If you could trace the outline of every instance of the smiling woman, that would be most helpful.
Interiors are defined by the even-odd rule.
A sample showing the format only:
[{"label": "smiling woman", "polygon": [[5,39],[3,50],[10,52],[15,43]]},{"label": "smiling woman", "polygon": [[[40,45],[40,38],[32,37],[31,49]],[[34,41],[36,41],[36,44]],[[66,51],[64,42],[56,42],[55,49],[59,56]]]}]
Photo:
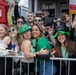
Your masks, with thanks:
[{"label": "smiling woman", "polygon": [[[33,58],[31,56],[27,56],[28,53],[30,53],[30,54],[35,52],[35,50],[32,45],[31,42],[31,27],[27,24],[22,24],[24,25],[20,26],[19,31],[20,34],[23,38],[21,45],[21,55],[25,57],[26,58],[24,59],[22,59],[22,65],[23,71],[23,75],[26,74],[27,75],[28,73],[27,74],[28,70],[27,72],[28,68],[27,62],[25,62],[26,60],[25,59],[27,59],[28,62],[30,60],[27,58],[31,58],[29,59]],[[33,62],[31,63],[29,63],[29,68],[30,66],[29,70],[29,72],[30,70],[29,75],[34,75],[34,65],[34,60],[32,60]],[[26,53],[27,53],[27,54],[26,55]]]},{"label": "smiling woman", "polygon": [[[62,30],[58,31],[54,34],[55,35],[51,37],[55,39],[56,39],[56,45],[55,46],[57,57],[68,58],[76,58],[76,47],[73,41],[68,38],[70,35],[70,33],[69,32],[61,31]],[[68,62],[64,61],[62,63],[61,75],[68,75],[68,71],[67,64],[70,62],[66,61]],[[70,74],[71,75],[72,75],[73,72],[73,75],[75,75],[76,73],[75,72],[76,64],[75,66],[74,62],[69,63],[71,64],[70,67],[70,72],[69,70]],[[57,68],[59,67],[59,64],[57,64]],[[76,62],[75,61],[75,63],[76,63]],[[73,68],[72,69],[72,67],[73,67]],[[58,70],[59,69],[57,69],[57,70]]]},{"label": "smiling woman", "polygon": [[[36,54],[41,55],[39,54],[44,55],[48,55],[50,50],[51,50],[52,46],[51,44],[50,46],[50,44],[46,38],[43,33],[43,29],[41,25],[37,24],[34,24],[32,27],[32,35],[36,40],[37,41],[36,50],[35,54]],[[40,68],[39,73],[40,71],[40,75],[44,75],[43,74],[47,75],[51,75],[52,71],[52,66],[50,65],[52,65],[51,61],[50,61],[46,59],[45,59],[43,60],[38,60],[40,64],[39,66]],[[53,75],[55,75],[56,71],[56,68],[53,64]],[[45,72],[44,71],[43,66],[44,66],[43,62],[44,64],[44,60],[45,60]],[[35,56],[36,56],[37,55],[35,55]],[[45,58],[45,57],[44,56],[44,58]]]}]

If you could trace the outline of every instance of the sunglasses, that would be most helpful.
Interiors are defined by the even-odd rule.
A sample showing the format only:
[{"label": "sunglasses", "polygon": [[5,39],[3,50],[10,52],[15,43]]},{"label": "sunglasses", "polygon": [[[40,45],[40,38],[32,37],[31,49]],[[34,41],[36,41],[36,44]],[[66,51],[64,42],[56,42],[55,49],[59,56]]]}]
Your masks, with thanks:
[{"label": "sunglasses", "polygon": [[10,32],[8,33],[15,31],[17,29],[12,29],[7,31]]},{"label": "sunglasses", "polygon": [[21,21],[17,21],[17,23],[19,23],[23,24],[25,22]]},{"label": "sunglasses", "polygon": [[33,20],[36,22],[41,22],[43,20],[35,19],[37,20]]}]

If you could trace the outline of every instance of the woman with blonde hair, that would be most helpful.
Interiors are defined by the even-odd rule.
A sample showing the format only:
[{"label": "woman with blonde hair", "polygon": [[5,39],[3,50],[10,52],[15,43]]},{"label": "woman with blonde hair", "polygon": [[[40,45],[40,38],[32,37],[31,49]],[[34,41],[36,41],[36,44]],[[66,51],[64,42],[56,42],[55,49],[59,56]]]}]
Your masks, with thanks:
[{"label": "woman with blonde hair", "polygon": [[[37,55],[40,55],[40,60],[38,60],[40,64],[39,66],[40,66],[40,69],[39,72],[40,72],[40,75],[46,74],[45,75],[52,75],[52,74],[55,75],[56,72],[56,67],[53,65],[53,67],[52,67],[52,62],[46,58],[45,58],[46,55],[49,55],[49,52],[51,50],[52,47],[44,35],[43,33],[43,29],[42,26],[38,24],[35,24],[32,26],[32,36],[33,36],[33,38],[35,38],[37,42],[36,42],[36,48],[35,49],[36,49],[36,52],[34,54],[30,54],[26,52],[25,55],[27,58],[30,58],[28,56],[37,57]],[[45,61],[45,71],[44,71],[44,61]],[[41,57],[43,60],[41,60]],[[43,58],[42,57],[43,57]]]},{"label": "woman with blonde hair", "polygon": [[[6,42],[8,38],[8,43],[10,39],[10,37],[8,36],[8,31],[7,31],[7,28],[5,24],[0,24],[0,52],[2,53],[0,54],[0,56],[2,56],[8,54],[8,51],[4,51],[5,50],[5,48],[8,48],[9,49],[9,45],[7,46],[4,44],[4,40]],[[1,75],[5,75],[5,58],[4,57],[0,57],[0,60],[1,62],[0,62],[0,73]],[[9,70],[11,75],[11,74],[12,71],[10,71],[10,69],[9,69],[10,67],[9,68],[7,64],[8,64],[8,62],[10,63],[8,60],[6,61],[7,62],[6,67],[7,67],[7,73],[8,73]],[[1,52],[2,49],[4,50]],[[9,65],[10,66],[10,64]],[[8,74],[8,75],[10,75]],[[8,61],[8,62],[7,62]],[[6,74],[7,75],[7,74]]]},{"label": "woman with blonde hair", "polygon": [[[22,43],[21,43],[21,54],[23,56],[26,58],[21,60],[22,62],[23,73],[24,75],[28,75],[28,62],[29,62],[29,73],[30,75],[34,75],[35,72],[34,72],[34,60],[30,58],[32,58],[32,56],[28,56],[29,57],[29,59],[25,56],[25,54],[27,52],[27,53],[34,53],[35,52],[35,49],[32,47],[32,44],[31,44],[31,27],[28,24],[25,24],[23,25],[19,28],[19,32],[20,34],[24,38],[22,39]],[[26,59],[26,60],[25,60]],[[29,60],[30,59],[30,60]]]},{"label": "woman with blonde hair", "polygon": [[[1,39],[2,39],[1,43],[0,43],[0,48],[2,49],[2,48],[7,51],[8,54],[9,54],[9,50],[12,51],[10,55],[16,55],[19,50],[19,43],[18,40],[19,40],[19,36],[18,36],[18,29],[16,25],[11,25],[7,30],[4,28],[5,26],[4,25],[0,25],[0,28],[3,27],[4,29],[3,30],[1,29],[1,31],[0,32],[1,34],[0,34],[2,37]],[[6,58],[6,75],[12,75],[12,58]],[[3,62],[2,62],[3,66],[2,69],[1,69],[2,71],[1,71],[1,75],[4,75],[5,72],[5,58],[4,57],[2,59]],[[8,32],[9,36],[6,35]],[[12,51],[12,47],[14,51]],[[13,45],[14,45],[14,48],[13,48]],[[4,34],[5,34],[5,37]],[[4,31],[4,32],[3,32]],[[4,38],[3,38],[4,37]]]}]

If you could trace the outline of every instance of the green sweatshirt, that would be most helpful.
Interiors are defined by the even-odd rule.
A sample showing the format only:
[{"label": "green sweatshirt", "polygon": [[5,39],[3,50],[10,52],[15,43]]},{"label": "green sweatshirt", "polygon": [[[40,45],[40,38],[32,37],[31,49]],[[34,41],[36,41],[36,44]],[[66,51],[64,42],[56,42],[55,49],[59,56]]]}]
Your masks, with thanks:
[{"label": "green sweatshirt", "polygon": [[[46,48],[47,50],[51,50],[52,48],[52,47],[47,39],[43,37],[42,37],[38,39],[37,46],[37,52],[41,50],[42,48]],[[40,60],[40,62],[43,62],[43,60]]]},{"label": "green sweatshirt", "polygon": [[39,51],[43,48],[46,48],[47,50],[51,50],[52,46],[50,46],[50,44],[46,38],[42,37],[38,39],[37,46],[37,51]]}]

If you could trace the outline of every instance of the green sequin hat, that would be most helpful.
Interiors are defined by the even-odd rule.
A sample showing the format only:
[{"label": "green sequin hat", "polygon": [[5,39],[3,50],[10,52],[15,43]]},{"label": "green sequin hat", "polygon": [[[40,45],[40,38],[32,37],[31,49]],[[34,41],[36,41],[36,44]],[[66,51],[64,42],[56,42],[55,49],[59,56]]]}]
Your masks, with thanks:
[{"label": "green sequin hat", "polygon": [[28,24],[22,24],[24,25],[20,26],[19,31],[20,35],[21,35],[26,32],[32,29]]},{"label": "green sequin hat", "polygon": [[55,33],[56,34],[51,37],[55,39],[58,35],[58,33],[64,34],[68,36],[69,38],[70,34],[69,32],[62,31],[58,31]]}]

